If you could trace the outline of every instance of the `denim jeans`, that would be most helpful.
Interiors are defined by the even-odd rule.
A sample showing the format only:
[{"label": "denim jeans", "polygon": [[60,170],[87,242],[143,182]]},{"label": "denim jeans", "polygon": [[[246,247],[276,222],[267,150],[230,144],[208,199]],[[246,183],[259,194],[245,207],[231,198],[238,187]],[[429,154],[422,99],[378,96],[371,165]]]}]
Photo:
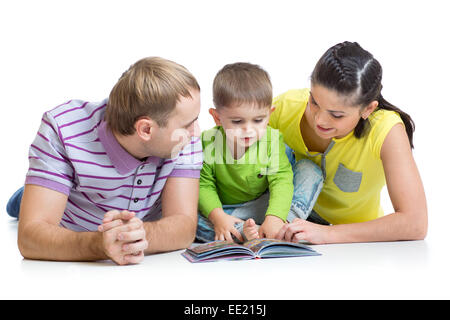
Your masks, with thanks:
[{"label": "denim jeans", "polygon": [[[292,149],[286,145],[286,153],[293,169],[294,176],[293,180],[294,188],[294,192],[290,211],[287,217],[287,221],[290,222],[297,218],[299,218],[320,224],[330,224],[319,216],[313,209],[318,196],[322,189],[324,180],[322,172],[320,167],[310,160],[306,159],[302,159],[296,162],[294,153]],[[270,195],[268,191],[256,199],[242,204],[232,205],[223,205],[225,213],[239,218],[245,221],[249,218],[253,218],[258,225],[263,223],[268,205]],[[214,227],[212,223],[199,212],[198,217],[197,239],[204,242],[213,241],[215,236]],[[245,240],[242,230],[243,222],[235,225]]]},{"label": "denim jeans", "polygon": [[21,201],[23,195],[24,187],[21,187],[15,192],[9,200],[6,207],[7,212],[10,216],[18,219],[19,215]]},{"label": "denim jeans", "polygon": [[315,223],[325,225],[329,225],[329,223],[313,210],[313,208],[323,187],[324,179],[322,171],[320,167],[310,160],[306,159],[302,159],[296,162],[294,151],[286,144],[286,153],[293,169],[294,179],[293,177],[294,191],[293,198],[290,211],[287,218],[288,223],[292,221],[296,218],[300,218]]},{"label": "denim jeans", "polygon": [[[266,192],[258,198],[254,200],[240,204],[232,205],[223,205],[222,207],[225,213],[245,221],[252,217],[257,225],[261,225],[264,221],[265,217],[265,213],[268,207],[269,199],[269,192]],[[208,218],[205,218],[199,211],[198,216],[198,221],[196,237],[199,241],[204,242],[214,241],[215,236],[214,226]],[[244,222],[235,223],[235,228],[239,231],[245,242],[247,240],[243,232],[243,226]],[[233,238],[236,242],[234,235],[232,235]]]}]

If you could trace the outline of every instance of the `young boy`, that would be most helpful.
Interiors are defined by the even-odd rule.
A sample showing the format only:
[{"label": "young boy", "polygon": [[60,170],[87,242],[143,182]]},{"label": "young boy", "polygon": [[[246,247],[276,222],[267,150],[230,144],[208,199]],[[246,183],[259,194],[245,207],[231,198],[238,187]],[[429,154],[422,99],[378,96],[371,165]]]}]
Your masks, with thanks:
[{"label": "young boy", "polygon": [[247,63],[228,64],[217,73],[213,85],[213,100],[215,107],[209,110],[217,126],[202,133],[202,141],[204,161],[200,179],[199,204],[199,221],[197,231],[197,239],[203,241],[224,240],[231,241],[235,240],[244,241],[262,237],[274,238],[279,229],[283,226],[289,212],[293,195],[293,175],[291,166],[285,152],[285,146],[280,132],[268,126],[269,118],[272,111],[272,87],[268,73],[258,66]]}]

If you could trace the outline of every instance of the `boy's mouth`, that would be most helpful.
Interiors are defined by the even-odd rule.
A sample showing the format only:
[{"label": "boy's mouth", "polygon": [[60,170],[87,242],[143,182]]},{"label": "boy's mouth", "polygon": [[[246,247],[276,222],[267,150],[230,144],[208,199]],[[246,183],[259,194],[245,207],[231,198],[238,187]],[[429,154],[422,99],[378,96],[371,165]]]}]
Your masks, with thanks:
[{"label": "boy's mouth", "polygon": [[240,139],[243,140],[245,142],[249,142],[255,138],[256,137],[244,137]]}]

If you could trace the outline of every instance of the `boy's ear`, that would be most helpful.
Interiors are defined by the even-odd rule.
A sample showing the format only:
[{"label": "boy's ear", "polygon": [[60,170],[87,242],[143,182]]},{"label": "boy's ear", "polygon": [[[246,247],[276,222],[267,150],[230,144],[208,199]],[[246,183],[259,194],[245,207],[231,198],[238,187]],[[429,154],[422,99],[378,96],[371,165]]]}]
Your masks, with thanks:
[{"label": "boy's ear", "polygon": [[155,124],[156,124],[153,120],[148,117],[141,117],[135,122],[135,126],[136,134],[142,139],[146,141],[150,141],[152,137],[154,132]]},{"label": "boy's ear", "polygon": [[210,115],[213,117],[214,121],[217,126],[221,126],[221,123],[219,114],[217,110],[218,109],[212,108],[210,108],[209,111]]},{"label": "boy's ear", "polygon": [[274,111],[275,111],[276,108],[273,104],[270,109],[270,113],[268,114],[270,114]]}]

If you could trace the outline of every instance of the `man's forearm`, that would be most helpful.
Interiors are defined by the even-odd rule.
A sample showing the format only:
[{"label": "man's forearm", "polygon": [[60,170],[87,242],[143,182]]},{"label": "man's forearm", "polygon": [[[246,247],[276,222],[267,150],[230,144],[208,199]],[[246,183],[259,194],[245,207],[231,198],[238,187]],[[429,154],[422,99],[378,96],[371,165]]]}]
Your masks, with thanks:
[{"label": "man's forearm", "polygon": [[19,249],[24,258],[31,259],[63,261],[90,261],[108,259],[102,249],[102,236],[100,232],[76,232],[57,226],[40,221],[36,222],[29,222],[25,224],[19,223],[18,242]]},{"label": "man's forearm", "polygon": [[186,248],[194,241],[197,221],[197,219],[186,215],[172,215],[153,222],[145,222],[144,227],[146,231],[146,235],[149,245],[145,252],[147,254],[162,252],[172,251]]}]

